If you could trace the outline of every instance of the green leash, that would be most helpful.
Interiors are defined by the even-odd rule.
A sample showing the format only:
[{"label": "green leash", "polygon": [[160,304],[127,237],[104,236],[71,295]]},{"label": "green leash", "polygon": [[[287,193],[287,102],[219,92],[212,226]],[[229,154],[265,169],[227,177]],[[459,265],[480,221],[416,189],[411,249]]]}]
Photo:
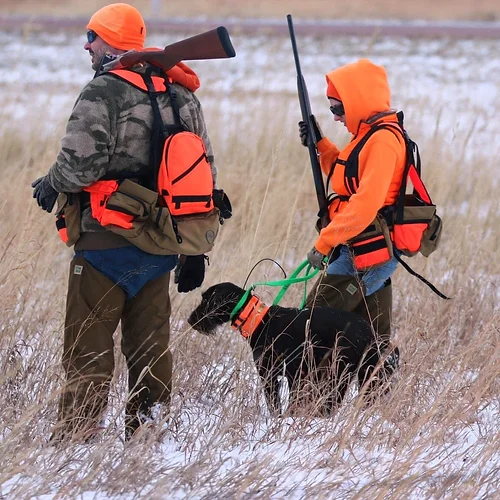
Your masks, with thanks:
[{"label": "green leash", "polygon": [[[305,305],[307,294],[306,282],[318,274],[319,270],[312,268],[307,259],[296,268],[289,278],[281,280],[265,282],[258,282],[251,285],[246,291],[231,313],[230,318],[231,321],[247,300],[252,291],[258,286],[266,285],[269,286],[281,286],[281,289],[272,304],[277,306],[284,296],[291,284],[304,282],[304,294],[299,308],[302,309]],[[298,275],[307,267],[305,276],[300,277]]]}]

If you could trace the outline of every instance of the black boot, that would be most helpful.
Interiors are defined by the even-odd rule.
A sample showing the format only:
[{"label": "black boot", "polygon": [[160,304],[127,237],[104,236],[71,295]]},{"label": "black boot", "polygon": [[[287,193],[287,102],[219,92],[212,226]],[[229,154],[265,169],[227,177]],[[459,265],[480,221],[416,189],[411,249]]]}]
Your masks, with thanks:
[{"label": "black boot", "polygon": [[354,311],[366,319],[372,326],[376,335],[381,351],[384,351],[389,345],[391,337],[392,303],[392,285],[390,277],[381,289],[365,298],[365,300],[358,304]]},{"label": "black boot", "polygon": [[377,374],[377,383],[371,387],[383,385],[385,394],[390,390],[390,379],[398,369],[400,356],[398,347],[391,344],[392,297],[392,285],[390,277],[381,289],[374,293],[366,297],[364,301],[353,311],[365,318],[372,326],[376,336],[378,354],[384,361]]}]

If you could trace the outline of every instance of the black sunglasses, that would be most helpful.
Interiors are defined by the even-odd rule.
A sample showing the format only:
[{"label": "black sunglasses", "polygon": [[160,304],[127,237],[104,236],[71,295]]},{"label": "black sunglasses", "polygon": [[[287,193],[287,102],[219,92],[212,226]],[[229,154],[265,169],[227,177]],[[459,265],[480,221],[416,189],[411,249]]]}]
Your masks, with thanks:
[{"label": "black sunglasses", "polygon": [[88,30],[87,33],[87,39],[88,43],[92,43],[96,40],[97,36],[98,36],[96,32],[92,30]]},{"label": "black sunglasses", "polygon": [[340,103],[334,106],[330,106],[330,108],[329,108],[333,115],[340,117],[344,115],[345,115],[345,111],[344,107],[342,103]]}]

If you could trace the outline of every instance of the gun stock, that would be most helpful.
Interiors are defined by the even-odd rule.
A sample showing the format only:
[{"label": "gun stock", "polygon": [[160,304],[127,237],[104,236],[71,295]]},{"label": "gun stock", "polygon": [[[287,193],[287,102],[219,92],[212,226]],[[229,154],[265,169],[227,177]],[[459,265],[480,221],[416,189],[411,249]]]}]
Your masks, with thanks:
[{"label": "gun stock", "polygon": [[305,81],[302,74],[296,41],[292,19],[292,15],[287,15],[287,20],[297,74],[297,87],[302,119],[307,124],[308,130],[308,148],[319,209],[318,215],[320,219],[321,228],[325,227],[329,224],[328,205],[325,188],[323,181],[322,173],[318,158],[311,116],[311,110],[309,98]]},{"label": "gun stock", "polygon": [[174,66],[181,61],[186,60],[199,60],[229,58],[235,57],[236,53],[230,39],[229,34],[226,28],[221,26],[212,30],[190,37],[167,46],[163,50],[147,51],[130,51],[123,54],[114,60],[106,64],[103,69],[106,71],[113,69],[119,69],[129,67],[139,63],[148,62],[159,66],[166,71]]}]

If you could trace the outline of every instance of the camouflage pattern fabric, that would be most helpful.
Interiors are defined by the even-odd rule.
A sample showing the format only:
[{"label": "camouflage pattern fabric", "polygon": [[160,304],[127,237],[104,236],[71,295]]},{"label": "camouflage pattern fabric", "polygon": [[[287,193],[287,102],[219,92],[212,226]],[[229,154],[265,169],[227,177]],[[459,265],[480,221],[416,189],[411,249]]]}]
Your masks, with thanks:
[{"label": "camouflage pattern fabric", "polygon": [[[150,143],[153,114],[151,103],[147,93],[122,80],[111,75],[103,74],[91,81],[84,87],[73,108],[56,162],[50,169],[48,174],[51,185],[59,192],[76,193],[106,176],[107,179],[129,177],[146,175],[151,171],[148,165],[150,150]],[[200,103],[194,93],[179,84],[172,84],[176,94],[183,125],[203,139],[216,186],[216,171],[211,143],[207,131]],[[158,101],[164,125],[174,125],[174,116],[168,93],[158,95]],[[82,216],[81,232],[98,232],[107,231],[90,215],[90,209],[84,209]]]}]

